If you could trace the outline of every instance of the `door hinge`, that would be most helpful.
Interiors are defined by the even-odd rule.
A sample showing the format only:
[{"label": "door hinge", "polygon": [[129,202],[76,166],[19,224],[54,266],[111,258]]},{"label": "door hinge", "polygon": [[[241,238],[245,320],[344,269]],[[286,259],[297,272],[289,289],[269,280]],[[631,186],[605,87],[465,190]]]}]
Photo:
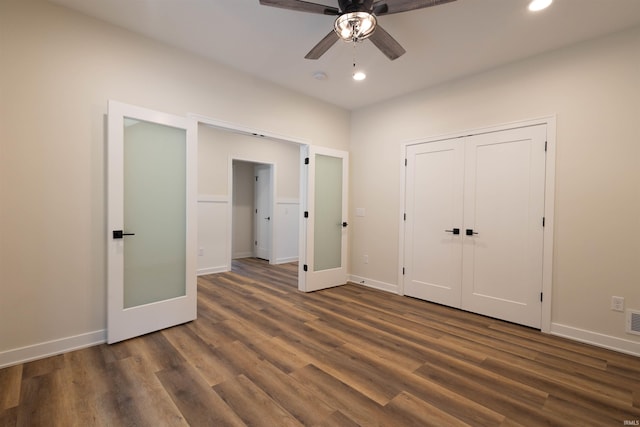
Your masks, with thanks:
[{"label": "door hinge", "polygon": [[307,211],[305,211],[303,215],[305,217],[303,218],[308,218],[309,216],[309,212]]},{"label": "door hinge", "polygon": [[545,227],[546,219],[544,216],[542,219],[542,226]]},{"label": "door hinge", "polygon": [[258,182],[258,176],[256,176],[255,179],[256,182]]},{"label": "door hinge", "polygon": [[309,164],[309,157],[306,157],[304,160],[304,164],[307,165]]},{"label": "door hinge", "polygon": [[407,215],[405,212],[403,216],[404,220],[405,222],[407,219]]},{"label": "door hinge", "polygon": [[405,275],[405,269],[403,266],[402,271],[402,275]]},{"label": "door hinge", "polygon": [[540,295],[540,302],[543,302],[543,292],[541,292]]},{"label": "door hinge", "polygon": [[548,141],[545,141],[544,151],[546,152],[547,151],[547,147]]},{"label": "door hinge", "polygon": [[256,241],[254,241],[254,245],[257,246],[258,242]]},{"label": "door hinge", "polygon": [[406,157],[405,159],[405,163],[404,161],[405,166],[407,166],[408,162]]},{"label": "door hinge", "polygon": [[308,271],[308,267],[305,263],[303,266],[303,271],[307,272]]}]

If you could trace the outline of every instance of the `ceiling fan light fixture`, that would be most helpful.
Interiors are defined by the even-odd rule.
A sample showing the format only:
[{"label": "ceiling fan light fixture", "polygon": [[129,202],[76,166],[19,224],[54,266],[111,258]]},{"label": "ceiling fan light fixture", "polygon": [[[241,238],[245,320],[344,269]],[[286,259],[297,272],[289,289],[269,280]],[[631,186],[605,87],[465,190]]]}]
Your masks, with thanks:
[{"label": "ceiling fan light fixture", "polygon": [[344,40],[356,42],[368,38],[374,31],[377,25],[377,21],[374,15],[366,12],[352,12],[340,15],[336,20],[334,24],[334,30],[339,37]]}]

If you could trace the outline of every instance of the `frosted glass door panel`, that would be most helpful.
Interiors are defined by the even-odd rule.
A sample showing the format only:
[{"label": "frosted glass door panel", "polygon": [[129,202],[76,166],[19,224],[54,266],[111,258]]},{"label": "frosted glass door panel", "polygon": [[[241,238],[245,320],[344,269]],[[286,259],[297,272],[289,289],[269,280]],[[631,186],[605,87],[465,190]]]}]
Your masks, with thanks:
[{"label": "frosted glass door panel", "polygon": [[124,309],[182,296],[186,293],[185,259],[186,255],[186,130],[163,125],[130,119],[124,119],[124,231],[135,234],[127,237],[124,247]]},{"label": "frosted glass door panel", "polygon": [[338,157],[334,157],[317,154],[315,158],[315,206],[314,235],[314,271],[320,271],[341,267],[342,251],[342,213],[343,159]]}]

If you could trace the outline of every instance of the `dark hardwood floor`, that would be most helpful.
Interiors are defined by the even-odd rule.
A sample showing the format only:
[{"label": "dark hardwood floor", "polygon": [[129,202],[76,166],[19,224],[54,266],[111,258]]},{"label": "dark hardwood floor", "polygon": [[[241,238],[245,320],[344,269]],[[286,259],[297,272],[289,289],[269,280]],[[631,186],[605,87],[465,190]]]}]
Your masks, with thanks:
[{"label": "dark hardwood floor", "polygon": [[636,425],[640,419],[640,359],[543,334],[535,330],[351,284],[309,294],[299,293],[296,286],[297,265],[268,266],[265,262],[249,259],[235,262],[232,272],[199,277],[198,320],[114,345],[101,345],[0,370],[0,426],[373,426],[540,426],[613,426]]}]

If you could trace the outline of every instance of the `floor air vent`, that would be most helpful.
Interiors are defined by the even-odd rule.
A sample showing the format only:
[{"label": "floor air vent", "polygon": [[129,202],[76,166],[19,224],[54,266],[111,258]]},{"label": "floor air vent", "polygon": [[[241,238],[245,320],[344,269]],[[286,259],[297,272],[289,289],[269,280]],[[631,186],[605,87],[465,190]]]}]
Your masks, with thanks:
[{"label": "floor air vent", "polygon": [[640,335],[640,311],[634,310],[627,310],[626,332],[628,333]]}]

